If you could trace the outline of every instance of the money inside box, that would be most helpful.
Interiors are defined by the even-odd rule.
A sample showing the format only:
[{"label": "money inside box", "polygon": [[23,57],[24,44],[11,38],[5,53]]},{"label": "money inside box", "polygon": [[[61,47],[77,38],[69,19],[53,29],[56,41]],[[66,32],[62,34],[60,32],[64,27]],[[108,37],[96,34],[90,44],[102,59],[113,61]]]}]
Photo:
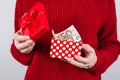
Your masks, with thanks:
[{"label": "money inside box", "polygon": [[62,58],[62,59],[74,57],[74,55],[81,55],[82,43],[81,37],[77,30],[74,26],[75,25],[72,25],[63,31],[59,33],[55,34],[53,29],[52,31],[53,37],[51,41],[50,58],[51,57],[52,58]]}]

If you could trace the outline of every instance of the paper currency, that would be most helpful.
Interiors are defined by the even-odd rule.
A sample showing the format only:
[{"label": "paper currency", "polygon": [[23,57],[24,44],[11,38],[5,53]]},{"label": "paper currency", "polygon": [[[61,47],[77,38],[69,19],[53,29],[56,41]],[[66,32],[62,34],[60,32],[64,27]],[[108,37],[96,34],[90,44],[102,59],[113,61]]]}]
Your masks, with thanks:
[{"label": "paper currency", "polygon": [[55,34],[53,29],[52,32],[53,36],[55,39],[59,39],[73,41],[77,42],[81,41],[81,39],[80,35],[74,26],[75,25],[71,25],[70,27],[59,33]]}]

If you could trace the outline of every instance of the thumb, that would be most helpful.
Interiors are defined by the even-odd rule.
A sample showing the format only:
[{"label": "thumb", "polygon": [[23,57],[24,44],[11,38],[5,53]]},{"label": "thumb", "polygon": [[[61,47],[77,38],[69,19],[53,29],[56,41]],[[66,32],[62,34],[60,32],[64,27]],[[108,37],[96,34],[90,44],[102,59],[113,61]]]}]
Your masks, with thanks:
[{"label": "thumb", "polygon": [[89,53],[94,51],[94,49],[88,44],[84,44],[83,43],[82,48],[85,52],[89,52]]}]

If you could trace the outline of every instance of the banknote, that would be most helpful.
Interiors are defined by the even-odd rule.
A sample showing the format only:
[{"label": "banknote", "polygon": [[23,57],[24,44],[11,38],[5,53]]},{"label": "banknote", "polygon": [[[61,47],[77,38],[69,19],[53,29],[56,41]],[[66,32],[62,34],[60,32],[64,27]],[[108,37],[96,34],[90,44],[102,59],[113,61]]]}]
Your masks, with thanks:
[{"label": "banknote", "polygon": [[54,33],[54,30],[52,28],[52,33],[54,38],[56,39],[67,40],[72,41],[70,40],[77,42],[81,41],[81,37],[77,30],[74,26],[75,25],[72,25],[63,31],[58,33]]}]

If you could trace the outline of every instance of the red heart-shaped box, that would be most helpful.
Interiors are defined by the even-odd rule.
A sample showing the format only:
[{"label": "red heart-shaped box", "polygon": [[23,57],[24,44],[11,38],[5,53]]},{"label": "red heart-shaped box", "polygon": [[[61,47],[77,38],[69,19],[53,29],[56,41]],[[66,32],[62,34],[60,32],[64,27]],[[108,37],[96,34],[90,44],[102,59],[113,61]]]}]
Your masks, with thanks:
[{"label": "red heart-shaped box", "polygon": [[64,59],[74,57],[74,55],[81,55],[82,43],[81,41],[79,42],[65,40],[53,39],[52,39],[51,43],[50,56],[52,58],[57,58]]},{"label": "red heart-shaped box", "polygon": [[45,10],[44,5],[38,2],[31,8],[31,9],[22,16],[19,22],[19,26],[21,27],[22,31],[22,35],[26,35],[30,36],[30,38],[34,41],[38,40],[41,36],[43,36],[48,30],[49,32],[49,28],[47,16],[45,13]]}]

